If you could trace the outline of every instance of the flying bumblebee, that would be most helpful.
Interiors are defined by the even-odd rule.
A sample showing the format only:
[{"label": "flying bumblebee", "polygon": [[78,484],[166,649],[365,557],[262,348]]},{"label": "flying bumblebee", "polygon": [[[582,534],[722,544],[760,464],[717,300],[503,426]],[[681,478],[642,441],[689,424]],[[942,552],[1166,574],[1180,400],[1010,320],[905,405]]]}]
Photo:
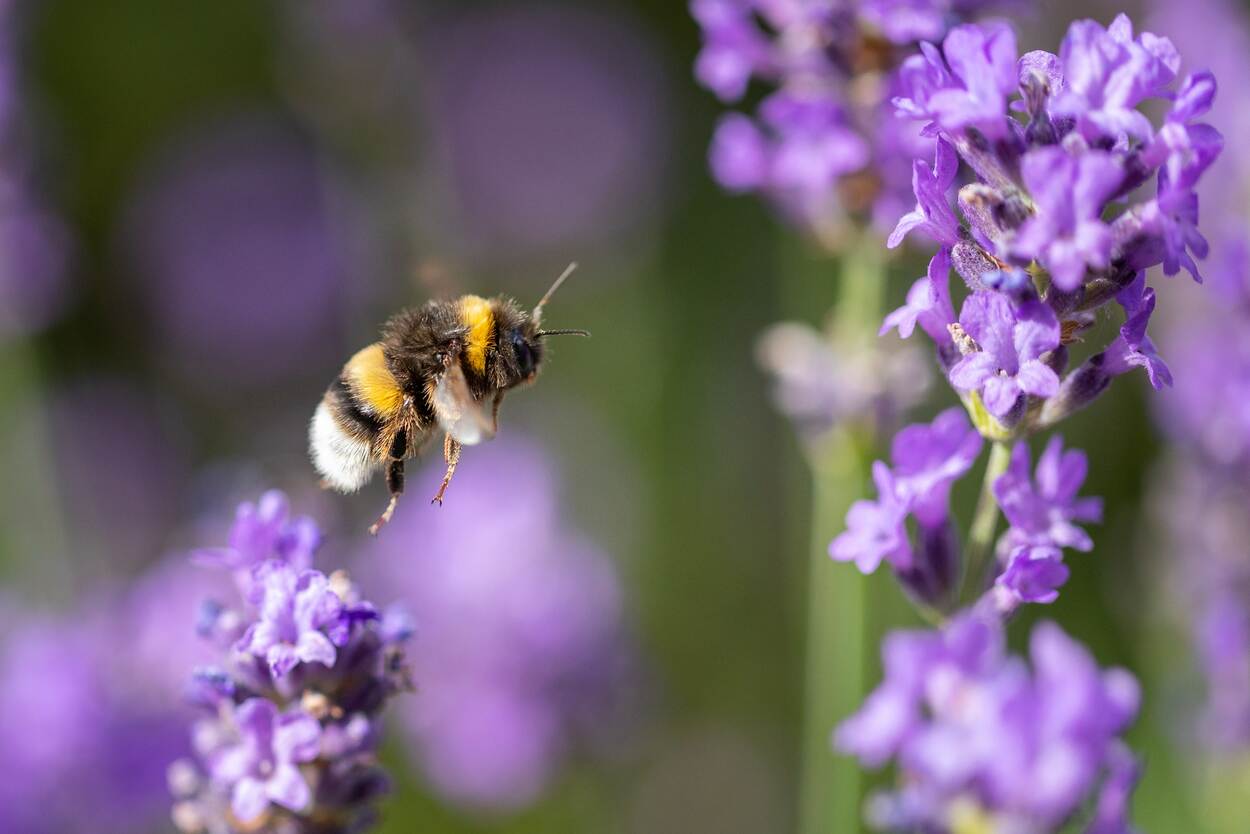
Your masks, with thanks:
[{"label": "flying bumblebee", "polygon": [[390,520],[404,487],[404,462],[417,455],[440,428],[444,433],[445,476],[432,502],[441,504],[464,445],[474,445],[495,435],[501,402],[508,390],[534,381],[543,358],[543,340],[551,335],[590,335],[579,329],[542,330],[542,308],[577,265],[570,264],[529,314],[503,295],[489,300],[472,294],[449,300],[433,300],[395,314],[382,326],[381,339],[354,354],[323,396],[310,424],[310,452],[315,469],[323,476],[322,485],[347,494],[361,489],[379,468],[385,468],[389,505],[369,529],[373,535]]}]

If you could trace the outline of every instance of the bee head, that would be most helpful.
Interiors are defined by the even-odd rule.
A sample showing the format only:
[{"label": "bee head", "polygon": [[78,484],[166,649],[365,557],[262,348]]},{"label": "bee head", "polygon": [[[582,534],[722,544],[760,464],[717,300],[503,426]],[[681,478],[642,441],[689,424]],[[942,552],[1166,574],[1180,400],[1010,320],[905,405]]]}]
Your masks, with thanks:
[{"label": "bee head", "polygon": [[498,313],[496,377],[496,385],[501,388],[509,388],[534,380],[544,355],[543,341],[546,337],[558,335],[574,335],[589,336],[588,331],[577,329],[541,329],[543,308],[554,293],[575,268],[577,264],[570,264],[555,282],[530,313],[523,312],[510,303]]}]

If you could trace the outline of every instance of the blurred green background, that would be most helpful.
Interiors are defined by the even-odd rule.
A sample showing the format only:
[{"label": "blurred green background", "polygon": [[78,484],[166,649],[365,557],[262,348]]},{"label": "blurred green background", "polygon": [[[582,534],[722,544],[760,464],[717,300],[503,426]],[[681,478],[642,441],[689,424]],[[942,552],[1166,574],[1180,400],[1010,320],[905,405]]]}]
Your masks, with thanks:
[{"label": "blurred green background", "polygon": [[[39,182],[72,233],[68,299],[54,322],[0,346],[0,444],[5,450],[0,569],[6,592],[65,607],[95,583],[132,575],[165,553],[199,543],[203,525],[229,517],[232,499],[270,483],[315,507],[339,537],[358,536],[382,502],[380,484],[347,499],[319,498],[305,454],[305,424],[324,386],[388,313],[443,286],[534,300],[568,260],[582,266],[549,309],[552,322],[591,329],[594,339],[556,345],[539,385],[508,400],[502,430],[533,438],[557,461],[565,519],[608,551],[622,577],[640,670],[631,702],[636,715],[609,755],[575,755],[536,804],[498,814],[454,808],[428,791],[395,740],[387,749],[399,779],[381,830],[540,832],[773,832],[793,830],[798,780],[811,503],[808,469],[789,425],[770,407],[767,381],[754,362],[754,340],[768,324],[787,318],[819,324],[839,291],[840,264],[786,228],[759,201],[724,195],[706,175],[705,148],[720,106],[690,78],[699,36],[683,2],[392,3],[378,43],[367,19],[349,36],[327,38],[302,17],[327,4],[50,0],[31,10],[23,58]],[[274,326],[275,342],[298,329],[299,351],[244,338],[224,361],[168,320],[169,310],[200,309],[230,332],[230,299],[167,299],[140,276],[148,230],[174,202],[141,207],[168,161],[231,124],[259,125],[308,157],[331,186],[346,283],[327,294],[330,313]],[[1086,493],[1105,497],[1108,509],[1093,552],[1071,557],[1072,578],[1057,605],[1025,614],[1057,619],[1105,664],[1125,664],[1147,682],[1145,714],[1130,740],[1148,756],[1145,780],[1137,795],[1140,822],[1150,832],[1217,831],[1218,803],[1195,787],[1194,765],[1174,743],[1173,670],[1186,650],[1149,612],[1153,594],[1143,491],[1160,442],[1151,426],[1145,379],[1133,379],[1072,420],[1064,436],[1093,460]],[[127,464],[89,454],[110,441],[107,431],[70,428],[45,415],[62,396],[101,378],[135,392],[178,456],[160,475],[159,507],[139,488],[120,511],[92,492]],[[886,574],[869,577],[868,681],[876,680],[876,638],[889,627],[917,624]],[[908,253],[889,262],[888,304],[897,303],[924,263]],[[1047,5],[1022,43],[1049,44],[1070,14]],[[277,299],[267,317],[304,302],[299,279],[259,288]],[[550,30],[545,41],[517,44],[491,28],[499,21]],[[553,65],[509,75],[509,44],[526,60],[545,54]],[[968,513],[977,487],[970,477],[956,494],[957,510]],[[954,402],[936,386],[921,415]],[[465,113],[476,94],[508,107]],[[855,583],[849,567],[828,562],[822,569]],[[555,231],[523,222],[530,211]],[[205,251],[208,276],[220,253]],[[566,98],[564,85],[590,85]]]}]

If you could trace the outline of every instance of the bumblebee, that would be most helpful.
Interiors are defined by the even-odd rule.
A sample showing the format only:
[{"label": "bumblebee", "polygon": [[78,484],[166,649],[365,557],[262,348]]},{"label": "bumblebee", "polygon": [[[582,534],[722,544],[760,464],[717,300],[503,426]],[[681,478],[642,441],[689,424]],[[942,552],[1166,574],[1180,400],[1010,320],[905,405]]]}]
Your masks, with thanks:
[{"label": "bumblebee", "polygon": [[542,330],[543,307],[577,265],[568,266],[530,313],[524,311],[512,300],[502,296],[488,299],[473,295],[433,301],[397,313],[382,326],[381,339],[352,355],[317,407],[310,426],[310,454],[323,486],[346,494],[360,490],[383,467],[390,496],[386,509],[369,529],[373,536],[389,521],[404,490],[404,461],[418,455],[440,428],[444,435],[445,476],[432,502],[441,504],[459,461],[462,447],[490,439],[496,433],[500,406],[507,391],[535,380],[544,356],[543,339],[556,335],[590,335],[579,329]]}]

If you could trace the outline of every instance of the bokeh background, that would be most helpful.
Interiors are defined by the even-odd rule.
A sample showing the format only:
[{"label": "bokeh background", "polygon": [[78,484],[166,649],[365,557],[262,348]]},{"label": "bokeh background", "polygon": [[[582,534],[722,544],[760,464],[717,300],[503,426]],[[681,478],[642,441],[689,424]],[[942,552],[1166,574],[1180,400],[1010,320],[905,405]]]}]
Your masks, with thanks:
[{"label": "bokeh background", "polygon": [[[237,502],[276,486],[329,531],[321,566],[348,565],[380,602],[405,601],[418,621],[413,704],[396,708],[385,756],[397,777],[382,831],[774,833],[793,829],[799,761],[811,501],[808,472],[791,424],[775,412],[755,353],[758,334],[778,319],[820,323],[838,291],[840,264],[753,199],[725,195],[707,176],[706,147],[720,106],[690,76],[699,32],[680,1],[512,2],[44,0],[0,5],[0,739],[0,796],[26,831],[170,831],[163,765],[187,745],[178,684],[195,660],[194,604],[209,580],[185,567],[182,552],[222,540]],[[325,386],[391,311],[437,293],[506,292],[530,304],[571,259],[582,265],[548,309],[552,324],[589,328],[594,339],[553,342],[541,384],[508,399],[496,443],[468,451],[443,509],[424,505],[441,462],[421,463],[393,525],[374,543],[363,532],[385,501],[381,483],[347,498],[320,493],[306,455],[306,423]],[[1158,505],[1147,500],[1164,445],[1145,380],[1135,378],[1071,421],[1065,436],[1094,460],[1086,491],[1108,501],[1095,552],[1072,558],[1073,576],[1059,602],[1044,612],[1091,646],[1099,660],[1132,668],[1147,684],[1145,715],[1130,738],[1147,756],[1138,817],[1147,831],[1244,831],[1245,790],[1211,785],[1183,727],[1196,698],[1184,637],[1171,627],[1159,582]],[[1122,4],[1052,3],[1023,24],[1022,48],[1049,47],[1077,14],[1109,19]],[[888,576],[870,578],[870,633],[915,622]],[[890,262],[889,300],[898,301],[924,263],[906,251]],[[930,415],[951,399],[935,387],[914,413]],[[1193,295],[1176,280],[1161,295]]]}]

